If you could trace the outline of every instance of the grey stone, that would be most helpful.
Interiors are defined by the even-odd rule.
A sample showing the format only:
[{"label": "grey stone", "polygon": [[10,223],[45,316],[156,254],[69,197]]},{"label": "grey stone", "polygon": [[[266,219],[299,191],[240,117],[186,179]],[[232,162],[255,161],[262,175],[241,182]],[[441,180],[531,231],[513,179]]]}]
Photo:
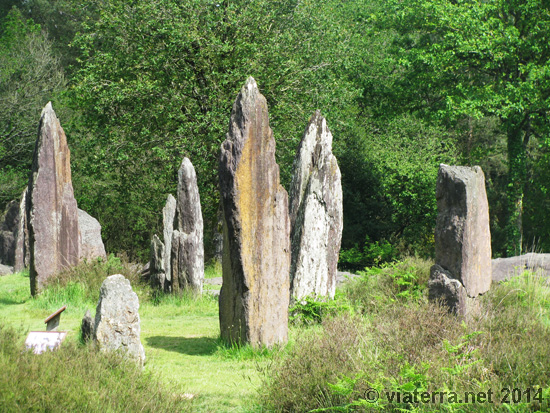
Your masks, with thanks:
[{"label": "grey stone", "polygon": [[168,292],[170,288],[170,283],[166,279],[164,256],[165,256],[165,248],[164,244],[160,240],[157,235],[153,235],[153,238],[151,242],[151,254],[149,270],[149,280],[152,286],[166,292]]},{"label": "grey stone", "polygon": [[288,214],[288,195],[280,184],[279,169],[275,159],[275,142],[269,123],[266,99],[261,95],[254,79],[249,78],[234,102],[227,136],[221,147],[219,170],[220,189],[224,216],[223,283],[219,299],[221,337],[228,342],[247,342],[254,346],[269,346],[286,341],[288,336],[289,274],[290,260],[290,224]]},{"label": "grey stone", "polygon": [[0,220],[0,263],[9,266],[14,266],[16,245],[15,233],[17,229],[19,221],[19,203],[14,200],[9,202]]},{"label": "grey stone", "polygon": [[453,313],[467,316],[478,313],[479,308],[478,301],[474,298],[468,296],[466,290],[460,282],[452,277],[452,275],[437,264],[431,267],[430,275],[430,279],[428,283],[429,297],[432,300],[441,300],[449,309]]},{"label": "grey stone", "polygon": [[70,153],[65,134],[49,102],[42,111],[28,190],[27,215],[29,230],[30,264],[30,274],[31,294],[35,295],[40,291],[46,279],[64,268],[79,264],[80,251],[77,204],[74,196],[71,178],[70,159]]},{"label": "grey stone", "polygon": [[492,259],[492,282],[499,282],[504,281],[514,276],[518,275],[527,270],[542,276],[550,277],[550,254],[529,253],[524,255],[505,258]]},{"label": "grey stone", "polygon": [[136,360],[142,366],[146,358],[140,339],[139,297],[132,289],[129,281],[122,274],[115,274],[106,278],[101,287],[99,300],[96,311],[94,330],[94,338],[102,351],[124,351],[129,358]]},{"label": "grey stone", "polygon": [[101,258],[106,259],[106,254],[104,245],[101,236],[101,225],[97,220],[86,212],[78,208],[78,221],[80,236],[80,260],[86,259],[91,260],[97,258]]},{"label": "grey stone", "polygon": [[[440,274],[444,274],[449,279],[458,281],[463,288],[467,297],[474,299],[489,290],[491,283],[491,242],[489,226],[489,215],[484,175],[480,167],[471,167],[449,166],[442,164],[439,170],[436,192],[438,211],[435,235],[436,256],[435,261],[436,265],[432,270],[431,274],[435,277],[431,283],[430,297],[435,298],[442,290],[439,286],[449,284],[442,281]],[[462,294],[460,289],[445,288],[447,302],[460,302],[460,295],[453,300],[448,297],[454,290],[456,294]],[[453,309],[458,309],[460,315],[467,315],[462,311],[468,311],[475,306],[450,305]]]},{"label": "grey stone", "polygon": [[18,225],[15,232],[15,256],[14,271],[19,272],[30,266],[30,256],[29,237],[27,221],[27,210],[28,188],[23,191],[19,206],[19,216]]},{"label": "grey stone", "polygon": [[0,276],[8,275],[13,273],[14,272],[14,268],[13,267],[2,264],[0,264]]},{"label": "grey stone", "polygon": [[290,269],[291,299],[301,299],[307,296],[333,298],[335,293],[338,257],[340,249],[343,225],[343,200],[340,171],[335,157],[332,152],[332,136],[327,126],[325,118],[317,110],[310,120],[299,146],[293,166],[293,175],[289,193],[290,205],[289,209],[291,229],[291,265]]},{"label": "grey stone", "polygon": [[91,314],[89,310],[87,310],[83,319],[82,318],[81,327],[81,333],[82,341],[85,342],[89,342],[94,336],[94,321],[91,316]]},{"label": "grey stone", "polygon": [[197,177],[193,166],[188,158],[184,158],[178,172],[178,181],[176,207],[175,228],[172,234],[171,261],[172,290],[176,291],[185,288],[191,288],[195,291],[201,293],[204,276],[203,220],[197,183]]},{"label": "grey stone", "polygon": [[172,248],[171,246],[175,220],[177,205],[176,199],[169,193],[164,209],[163,207],[163,235],[164,251],[163,255],[165,275],[168,282],[171,283],[171,256],[170,256]]}]

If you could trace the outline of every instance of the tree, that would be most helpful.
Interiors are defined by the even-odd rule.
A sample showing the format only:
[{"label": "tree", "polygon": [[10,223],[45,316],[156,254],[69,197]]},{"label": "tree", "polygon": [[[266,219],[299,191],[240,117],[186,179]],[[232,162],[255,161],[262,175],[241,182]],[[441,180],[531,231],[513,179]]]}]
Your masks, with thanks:
[{"label": "tree", "polygon": [[521,252],[524,192],[527,181],[527,162],[526,149],[531,137],[540,135],[548,121],[550,90],[550,5],[544,0],[494,0],[490,1],[472,0],[392,1],[388,16],[380,18],[400,34],[395,49],[411,93],[416,90],[425,96],[433,96],[432,90],[436,90],[438,96],[429,104],[428,117],[452,122],[465,117],[477,119],[487,116],[497,116],[507,137],[508,183],[507,253],[511,254]]},{"label": "tree", "polygon": [[31,20],[25,20],[18,8],[13,8],[1,24],[2,28],[0,39],[0,171],[0,209],[12,199],[19,197],[28,179],[41,110],[49,100],[53,100],[65,87],[64,75],[58,59],[52,52],[52,45],[39,26]]}]

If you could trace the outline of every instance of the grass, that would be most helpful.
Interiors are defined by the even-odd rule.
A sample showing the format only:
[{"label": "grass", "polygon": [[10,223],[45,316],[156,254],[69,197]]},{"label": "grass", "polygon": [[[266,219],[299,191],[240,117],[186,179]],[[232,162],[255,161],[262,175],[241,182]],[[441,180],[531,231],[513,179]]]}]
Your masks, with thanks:
[{"label": "grass", "polygon": [[[291,309],[290,341],[286,346],[268,350],[242,346],[227,346],[220,341],[217,297],[207,294],[157,295],[141,281],[130,265],[111,257],[107,263],[87,263],[55,278],[40,296],[30,299],[28,274],[16,274],[0,278],[0,337],[0,367],[17,379],[0,381],[0,406],[14,406],[13,401],[19,400],[19,408],[0,408],[6,410],[72,410],[79,405],[91,411],[183,411],[363,411],[524,411],[549,411],[550,384],[550,283],[544,278],[527,273],[493,287],[481,299],[482,315],[467,321],[448,313],[440,304],[427,301],[427,284],[431,262],[414,258],[363,271],[360,276],[338,290],[335,301],[320,302],[305,298]],[[143,373],[133,370],[116,358],[105,358],[88,346],[80,346],[78,332],[81,318],[88,307],[94,313],[100,282],[112,271],[125,273],[140,298],[141,338],[147,358]],[[373,403],[366,399],[368,390],[409,392],[413,391],[475,393],[493,391],[501,397],[503,388],[529,390],[546,400],[507,404],[498,399],[492,404],[389,402],[386,396]],[[61,329],[70,332],[62,351],[38,357],[26,353],[19,359],[21,343],[27,330],[44,330],[43,320],[63,304],[69,305],[61,318]],[[53,396],[33,405],[28,395],[37,391],[35,382],[42,383],[42,369],[52,383],[47,391],[63,401],[57,406],[52,404]],[[108,398],[125,400],[132,394],[134,398],[128,405],[109,403]],[[91,373],[80,378],[77,366],[85,366]],[[209,267],[208,278],[220,277],[218,269]],[[105,375],[101,385],[88,383]],[[89,401],[82,393],[104,401]],[[77,389],[72,393],[64,383]]]},{"label": "grass", "polygon": [[[146,355],[145,373],[160,378],[154,386],[176,386],[178,394],[184,394],[192,398],[192,411],[241,411],[249,408],[261,382],[259,371],[270,362],[272,353],[245,347],[241,348],[228,348],[220,342],[217,297],[208,294],[198,297],[192,294],[184,294],[180,296],[157,296],[133,274],[125,273],[131,281],[134,289],[140,297],[141,339]],[[16,274],[0,277],[0,319],[18,331],[20,341],[29,330],[45,330],[44,318],[67,303],[67,310],[62,314],[60,329],[69,333],[65,342],[74,352],[79,340],[80,321],[88,308],[94,317],[98,294],[94,290],[109,273],[127,271],[125,264],[111,257],[109,265],[93,262],[73,269],[71,274],[64,273],[52,281],[42,294],[34,299],[30,297],[28,274]],[[114,406],[107,411],[123,411]],[[90,274],[89,279],[83,283],[85,274]]]}]

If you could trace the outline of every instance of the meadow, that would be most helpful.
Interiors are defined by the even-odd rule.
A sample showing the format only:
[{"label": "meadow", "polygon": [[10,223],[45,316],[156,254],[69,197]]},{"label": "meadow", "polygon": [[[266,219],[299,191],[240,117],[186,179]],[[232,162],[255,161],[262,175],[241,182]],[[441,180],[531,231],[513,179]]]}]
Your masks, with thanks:
[{"label": "meadow", "polygon": [[[339,287],[335,300],[327,302],[304,300],[291,309],[289,343],[279,348],[259,349],[225,344],[219,338],[217,297],[207,292],[200,297],[188,294],[178,296],[160,295],[139,279],[137,268],[111,256],[106,262],[98,261],[81,265],[56,277],[38,298],[30,298],[28,274],[21,273],[0,277],[0,411],[242,411],[549,411],[550,388],[550,285],[545,278],[526,273],[492,288],[482,299],[482,313],[477,317],[466,321],[448,313],[443,306],[427,301],[426,284],[431,263],[417,258],[366,269],[359,277]],[[79,331],[81,319],[88,308],[94,314],[102,279],[113,273],[121,273],[129,278],[140,299],[141,337],[147,358],[143,371],[117,355],[98,352],[93,345],[81,343]],[[68,307],[61,317],[60,329],[69,333],[60,350],[39,356],[23,351],[23,342],[28,330],[45,330],[44,318],[63,305]],[[221,276],[214,265],[207,270],[207,278]],[[423,392],[430,395],[429,403],[419,399]],[[464,394],[473,396],[473,400],[464,400]],[[220,287],[208,285],[207,290]]]}]

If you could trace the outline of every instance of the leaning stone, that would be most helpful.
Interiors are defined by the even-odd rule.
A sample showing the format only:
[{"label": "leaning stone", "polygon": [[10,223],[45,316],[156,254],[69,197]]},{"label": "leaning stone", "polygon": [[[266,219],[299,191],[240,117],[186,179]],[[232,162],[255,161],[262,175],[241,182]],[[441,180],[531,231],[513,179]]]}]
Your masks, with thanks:
[{"label": "leaning stone", "polygon": [[42,111],[39,127],[39,133],[35,149],[31,175],[28,190],[27,215],[29,228],[30,254],[30,273],[31,295],[38,294],[47,278],[65,268],[78,264],[80,253],[77,204],[74,196],[71,178],[70,159],[70,154],[65,135],[50,102]]},{"label": "leaning stone", "polygon": [[80,260],[86,259],[91,260],[98,258],[106,259],[106,254],[104,245],[101,236],[101,225],[96,219],[81,209],[78,209],[78,220],[80,235]]},{"label": "leaning stone", "polygon": [[87,310],[83,319],[82,318],[81,327],[81,333],[82,341],[86,343],[90,341],[93,337],[94,327],[94,321],[91,316],[91,314],[89,310]]},{"label": "leaning stone", "polygon": [[219,302],[220,308],[220,328],[222,338],[229,342],[247,342],[255,346],[269,346],[287,341],[288,327],[290,246],[289,234],[288,197],[279,180],[279,168],[275,160],[275,141],[269,124],[266,98],[261,95],[254,79],[249,78],[237,97],[232,110],[229,131],[222,145],[219,167],[220,190],[223,204],[224,220],[223,279]]},{"label": "leaning stone", "polygon": [[292,253],[290,271],[291,299],[301,299],[308,296],[333,298],[335,294],[338,258],[341,242],[343,223],[343,200],[340,171],[335,157],[332,152],[332,136],[327,126],[325,118],[317,110],[311,118],[300,143],[293,167],[293,176],[289,193],[290,204],[291,242]]},{"label": "leaning stone", "polygon": [[119,350],[125,352],[128,357],[136,360],[142,366],[146,358],[140,339],[140,331],[139,302],[137,294],[132,289],[130,283],[122,274],[116,274],[106,278],[101,287],[99,300],[96,311],[94,330],[94,339],[103,351],[114,351]]},{"label": "leaning stone", "polygon": [[[449,166],[441,164],[438,175],[436,193],[438,212],[435,235],[436,256],[435,260],[436,266],[441,268],[449,279],[458,281],[469,298],[476,298],[489,290],[491,283],[491,242],[489,226],[489,214],[484,175],[480,167],[469,167]],[[440,289],[435,288],[437,280],[433,280],[430,296],[435,299]],[[469,307],[454,306],[460,310],[460,314],[467,315],[461,311],[468,311]],[[434,276],[442,273],[436,268],[431,271]]]},{"label": "leaning stone", "polygon": [[203,221],[196,175],[194,168],[189,159],[185,157],[178,172],[178,181],[175,226],[172,236],[172,241],[171,258],[172,285],[174,290],[191,287],[194,291],[201,293],[204,275]]}]

